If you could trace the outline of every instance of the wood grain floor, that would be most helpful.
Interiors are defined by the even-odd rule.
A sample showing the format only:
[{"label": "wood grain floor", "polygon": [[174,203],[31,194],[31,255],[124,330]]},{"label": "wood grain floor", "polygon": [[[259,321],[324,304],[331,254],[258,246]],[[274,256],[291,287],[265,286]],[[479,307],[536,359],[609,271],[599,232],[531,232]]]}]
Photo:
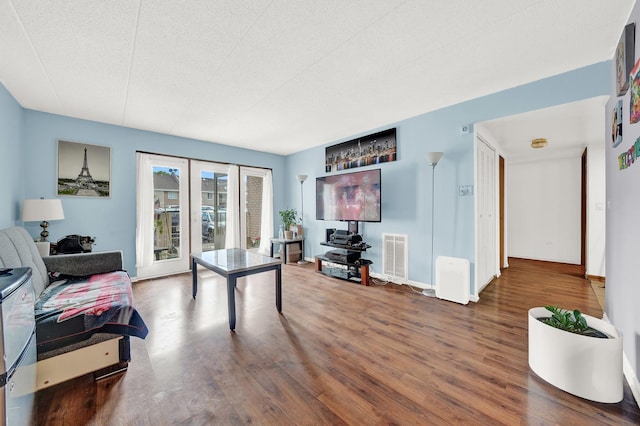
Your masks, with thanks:
[{"label": "wood grain floor", "polygon": [[537,377],[527,366],[527,309],[551,303],[574,308],[600,318],[603,313],[588,281],[563,271],[563,266],[511,259],[511,267],[481,293],[480,301],[466,306],[423,296],[406,286],[389,285],[365,287],[313,273],[313,266],[283,265],[283,314],[276,312],[272,272],[239,279],[237,291],[237,328],[235,333],[228,330],[225,286],[222,279],[209,271],[201,271],[198,299],[192,300],[189,274],[134,283],[134,292],[137,305],[151,332],[145,341],[131,338],[133,359],[126,373],[93,383],[89,375],[37,393],[38,425],[213,425],[268,424],[281,425],[402,424],[611,425],[640,424],[640,412],[627,384],[621,404],[597,404],[562,392]]}]

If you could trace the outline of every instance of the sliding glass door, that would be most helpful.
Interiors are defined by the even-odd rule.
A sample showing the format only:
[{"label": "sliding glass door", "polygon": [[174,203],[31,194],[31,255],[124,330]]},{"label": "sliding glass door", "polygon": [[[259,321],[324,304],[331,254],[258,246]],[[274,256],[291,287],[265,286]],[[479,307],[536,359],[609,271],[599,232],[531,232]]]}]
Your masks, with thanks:
[{"label": "sliding glass door", "polygon": [[137,153],[137,221],[136,242],[137,276],[143,278],[186,272],[190,269],[189,253],[238,247],[257,250],[268,254],[270,239],[273,235],[272,179],[271,170],[142,153]]}]

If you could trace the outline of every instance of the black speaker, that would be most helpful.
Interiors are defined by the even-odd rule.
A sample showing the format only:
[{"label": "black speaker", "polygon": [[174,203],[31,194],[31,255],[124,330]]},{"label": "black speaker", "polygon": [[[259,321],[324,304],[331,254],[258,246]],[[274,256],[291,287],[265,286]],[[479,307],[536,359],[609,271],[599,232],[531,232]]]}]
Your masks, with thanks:
[{"label": "black speaker", "polygon": [[348,224],[348,232],[351,234],[358,234],[358,221],[349,221]]},{"label": "black speaker", "polygon": [[334,233],[337,230],[334,228],[329,228],[327,229],[326,230],[326,242],[330,242],[331,241],[331,237]]}]

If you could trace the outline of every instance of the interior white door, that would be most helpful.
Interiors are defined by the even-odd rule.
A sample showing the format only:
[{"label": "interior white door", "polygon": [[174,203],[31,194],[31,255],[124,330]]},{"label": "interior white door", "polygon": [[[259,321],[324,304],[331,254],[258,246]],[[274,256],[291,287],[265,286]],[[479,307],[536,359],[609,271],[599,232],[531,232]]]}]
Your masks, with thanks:
[{"label": "interior white door", "polygon": [[189,223],[188,160],[180,158],[141,153],[137,153],[137,219],[136,242],[137,278],[145,278],[189,271]]},{"label": "interior white door", "polygon": [[497,193],[497,184],[496,151],[480,138],[476,136],[476,246],[476,294],[493,279],[496,274],[497,247],[496,243]]}]

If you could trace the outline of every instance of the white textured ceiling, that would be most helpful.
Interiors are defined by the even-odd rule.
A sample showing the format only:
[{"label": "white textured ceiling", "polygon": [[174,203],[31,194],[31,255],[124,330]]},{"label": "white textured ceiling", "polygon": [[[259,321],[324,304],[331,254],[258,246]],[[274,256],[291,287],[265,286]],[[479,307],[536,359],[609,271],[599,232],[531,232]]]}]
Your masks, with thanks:
[{"label": "white textured ceiling", "polygon": [[24,108],[281,154],[286,154],[323,144],[439,108],[605,60],[610,59],[634,0],[546,0],[440,0],[186,0],[0,0],[0,81]]}]

